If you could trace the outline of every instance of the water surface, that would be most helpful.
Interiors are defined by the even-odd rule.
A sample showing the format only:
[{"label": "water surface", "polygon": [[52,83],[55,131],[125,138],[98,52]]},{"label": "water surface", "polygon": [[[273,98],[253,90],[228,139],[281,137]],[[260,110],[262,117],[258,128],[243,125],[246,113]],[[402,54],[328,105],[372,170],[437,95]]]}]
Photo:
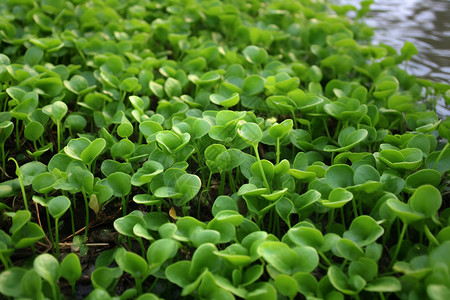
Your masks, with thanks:
[{"label": "water surface", "polygon": [[[371,10],[363,21],[374,29],[373,43],[383,43],[389,45],[399,51],[406,41],[412,42],[419,51],[408,64],[407,71],[411,74],[434,81],[450,84],[450,0],[376,0],[371,6]],[[450,115],[449,108],[441,101],[437,111],[441,115]],[[334,0],[338,3],[343,4],[351,4],[358,7],[360,1],[356,0]]]}]

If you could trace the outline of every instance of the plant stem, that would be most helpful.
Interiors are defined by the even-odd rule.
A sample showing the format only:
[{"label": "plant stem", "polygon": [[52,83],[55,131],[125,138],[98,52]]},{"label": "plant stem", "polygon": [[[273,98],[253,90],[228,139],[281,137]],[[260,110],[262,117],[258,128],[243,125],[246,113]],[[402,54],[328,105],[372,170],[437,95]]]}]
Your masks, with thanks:
[{"label": "plant stem", "polygon": [[236,187],[233,176],[231,171],[229,171],[228,174],[229,179],[232,191],[234,194],[236,191]]},{"label": "plant stem", "polygon": [[135,277],[136,288],[137,290],[138,295],[141,295],[142,293],[142,279],[139,277]]},{"label": "plant stem", "polygon": [[143,257],[147,256],[145,254],[145,248],[141,237],[138,237],[137,240],[141,248],[142,255]]},{"label": "plant stem", "polygon": [[127,202],[124,196],[122,196],[123,212],[123,216],[126,216],[127,206]]},{"label": "plant stem", "polygon": [[46,213],[48,229],[48,232],[50,239],[51,242],[54,243],[53,235],[51,229],[50,215],[48,209],[48,207],[44,208],[46,209]]},{"label": "plant stem", "polygon": [[25,210],[28,210],[28,206],[27,201],[25,189],[23,182],[22,176],[20,173],[20,176],[18,176],[19,181],[24,202]]},{"label": "plant stem", "polygon": [[407,223],[403,223],[402,229],[400,233],[399,238],[397,245],[397,246],[391,260],[391,262],[388,267],[387,270],[391,269],[394,263],[396,262],[398,254],[400,250],[404,236],[406,232],[407,227],[408,227]]},{"label": "plant stem", "polygon": [[0,260],[4,266],[4,267],[6,271],[9,267],[8,261],[7,261],[1,252],[0,253]]},{"label": "plant stem", "polygon": [[4,143],[2,143],[0,147],[1,151],[2,161],[2,177],[5,172],[6,164],[6,158],[4,146]]},{"label": "plant stem", "polygon": [[224,175],[221,171],[220,176],[221,180],[220,181],[219,192],[219,196],[222,195],[223,195],[225,183],[225,173]]},{"label": "plant stem", "polygon": [[437,164],[440,160],[445,152],[449,145],[449,143],[447,143],[444,147],[439,154],[439,155],[436,160],[434,164],[433,165],[432,169],[435,169],[437,165]]},{"label": "plant stem", "polygon": [[69,210],[71,219],[71,223],[72,235],[75,236],[75,228],[74,219],[74,215],[73,211],[72,206],[69,206]]},{"label": "plant stem", "polygon": [[280,138],[277,138],[276,151],[276,164],[278,164],[280,160]]},{"label": "plant stem", "polygon": [[89,218],[89,207],[87,198],[86,194],[83,189],[82,192],[85,204],[85,213],[86,221],[84,237],[86,239],[88,234]]},{"label": "plant stem", "polygon": [[19,151],[20,149],[19,134],[19,119],[17,119],[16,122],[16,146]]},{"label": "plant stem", "polygon": [[153,288],[157,282],[159,278],[157,277],[156,276],[153,282],[147,291],[147,292],[151,292]]},{"label": "plant stem", "polygon": [[328,266],[331,266],[331,263],[328,259],[324,254],[322,251],[317,251],[319,255]]},{"label": "plant stem", "polygon": [[343,226],[345,227],[345,221],[344,210],[342,206],[340,209],[341,217],[341,221]]},{"label": "plant stem", "polygon": [[355,198],[353,196],[352,200],[352,204],[354,212],[355,218],[359,217],[358,216],[358,212]]},{"label": "plant stem", "polygon": [[262,164],[259,154],[258,149],[258,144],[257,144],[253,146],[258,163],[260,168],[261,174],[263,178],[264,184],[268,191],[269,194],[271,192],[270,187],[266,178]]},{"label": "plant stem", "polygon": [[61,148],[61,141],[60,126],[60,122],[58,121],[56,122],[57,128],[57,138],[58,152],[60,152]]},{"label": "plant stem", "polygon": [[56,257],[59,261],[60,254],[59,245],[59,227],[58,229],[59,218],[55,218],[55,239],[54,243],[56,251]]}]

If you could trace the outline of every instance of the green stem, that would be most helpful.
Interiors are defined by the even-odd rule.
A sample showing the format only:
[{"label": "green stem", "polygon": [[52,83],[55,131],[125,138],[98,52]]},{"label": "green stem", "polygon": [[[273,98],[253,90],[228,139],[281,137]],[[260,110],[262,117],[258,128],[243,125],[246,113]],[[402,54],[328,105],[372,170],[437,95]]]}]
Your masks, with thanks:
[{"label": "green stem", "polygon": [[83,189],[82,192],[85,204],[85,210],[86,218],[85,229],[84,238],[86,239],[88,234],[89,218],[89,207],[87,198],[86,194]]},{"label": "green stem", "polygon": [[138,295],[141,295],[142,293],[142,280],[141,278],[137,276],[138,277],[135,277],[136,288],[137,290]]},{"label": "green stem", "polygon": [[50,215],[48,209],[48,207],[46,207],[46,213],[48,229],[48,233],[50,238],[50,240],[53,244],[54,242],[53,236],[51,228]]},{"label": "green stem", "polygon": [[325,131],[327,136],[330,141],[333,140],[330,134],[327,124],[325,119],[322,119],[324,126]]},{"label": "green stem", "polygon": [[232,177],[232,172],[230,171],[229,170],[228,175],[230,182],[231,188],[233,193],[236,193],[236,187],[233,176]]},{"label": "green stem", "polygon": [[340,209],[341,219],[342,224],[345,228],[345,218],[344,209],[342,206]]},{"label": "green stem", "polygon": [[75,236],[75,228],[74,219],[74,215],[73,211],[72,206],[69,206],[69,210],[70,214],[71,222],[72,235]]},{"label": "green stem", "polygon": [[298,129],[298,126],[294,110],[291,110],[291,114],[293,118],[294,128],[297,129]]},{"label": "green stem", "polygon": [[0,253],[0,260],[4,266],[4,267],[6,271],[9,267],[9,264],[7,260],[5,258],[1,252]]},{"label": "green stem", "polygon": [[58,229],[59,218],[55,218],[55,239],[54,243],[56,251],[56,257],[59,261],[60,254],[59,243],[59,227]]},{"label": "green stem", "polygon": [[157,282],[159,278],[157,277],[156,276],[153,282],[149,288],[148,288],[147,292],[151,292],[153,288]]},{"label": "green stem", "polygon": [[273,217],[273,211],[274,210],[270,209],[269,216],[269,220],[268,229],[272,231],[273,232],[274,232]]},{"label": "green stem", "polygon": [[142,256],[145,257],[146,257],[145,253],[146,253],[144,245],[141,237],[138,237],[137,240],[141,248]]},{"label": "green stem", "polygon": [[397,245],[397,246],[391,260],[391,262],[388,267],[387,270],[391,269],[394,263],[396,262],[398,254],[400,250],[404,236],[406,232],[408,226],[407,223],[403,223],[402,229],[400,233],[399,238]]},{"label": "green stem", "polygon": [[354,212],[355,218],[359,217],[358,216],[358,211],[355,198],[353,196],[352,200],[352,204]]},{"label": "green stem", "polygon": [[60,129],[61,131],[60,126],[60,122],[58,121],[56,122],[57,128],[57,138],[58,152],[60,152],[61,148],[61,138]]},{"label": "green stem", "polygon": [[5,172],[6,164],[6,158],[4,146],[4,143],[2,143],[0,147],[1,151],[2,161],[2,177]]},{"label": "green stem", "polygon": [[278,164],[280,160],[280,138],[277,138],[276,151],[276,164]]},{"label": "green stem", "polygon": [[123,212],[123,216],[126,216],[127,206],[127,202],[124,196],[122,196]]},{"label": "green stem", "polygon": [[220,176],[221,180],[220,181],[219,192],[219,196],[222,195],[223,195],[225,183],[225,173],[224,175],[221,171]]},{"label": "green stem", "polygon": [[253,146],[255,153],[259,166],[263,179],[265,187],[267,188],[268,193],[270,193],[271,192],[270,187],[266,178],[262,164],[259,154],[258,149],[258,144],[257,144]]},{"label": "green stem", "polygon": [[20,149],[19,134],[19,119],[17,119],[16,122],[16,146],[19,151]]},{"label": "green stem", "polygon": [[57,283],[53,282],[51,283],[52,289],[53,299],[58,299],[57,295],[56,284]]},{"label": "green stem", "polygon": [[334,221],[335,213],[335,209],[331,209],[331,211],[329,215],[328,222],[328,224],[332,224]]},{"label": "green stem", "polygon": [[27,198],[26,197],[25,189],[22,178],[22,177],[21,173],[20,176],[18,176],[19,181],[24,202],[25,210],[28,210]]},{"label": "green stem", "polygon": [[439,155],[436,160],[434,164],[433,165],[432,169],[435,169],[437,165],[437,164],[440,160],[445,152],[449,145],[449,143],[447,143],[444,147],[439,154]]},{"label": "green stem", "polygon": [[319,255],[328,266],[331,266],[331,263],[327,257],[326,257],[322,251],[317,251]]}]

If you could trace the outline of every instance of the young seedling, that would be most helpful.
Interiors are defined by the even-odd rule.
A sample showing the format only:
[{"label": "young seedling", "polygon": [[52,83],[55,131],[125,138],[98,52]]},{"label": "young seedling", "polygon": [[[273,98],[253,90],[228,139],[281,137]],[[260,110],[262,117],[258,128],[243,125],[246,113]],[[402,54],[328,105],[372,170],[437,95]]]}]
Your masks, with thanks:
[{"label": "young seedling", "polygon": [[[428,218],[435,219],[437,211],[438,211],[442,203],[442,197],[439,191],[434,187],[430,185],[423,185],[414,192],[407,204],[395,199],[391,199],[387,200],[387,204],[392,211],[402,220],[403,224],[398,240],[397,246],[392,254],[391,261],[388,268],[389,270],[396,262],[408,225]],[[423,200],[427,198],[427,202]]]},{"label": "young seedling", "polygon": [[74,253],[69,253],[63,260],[61,263],[60,267],[61,271],[61,276],[67,280],[71,286],[72,290],[72,296],[75,296],[75,290],[76,282],[80,279],[82,272],[80,262],[78,256]]},{"label": "young seedling", "polygon": [[60,296],[60,290],[58,287],[57,283],[61,275],[60,266],[57,259],[53,256],[49,254],[45,253],[38,256],[34,259],[33,266],[34,270],[50,285],[52,296],[54,299],[58,299]]},{"label": "young seedling", "polygon": [[0,123],[0,154],[2,158],[2,179],[3,177],[5,172],[6,158],[5,147],[5,143],[6,141],[13,131],[14,127],[14,124],[10,121],[4,121]]},{"label": "young seedling", "polygon": [[48,207],[49,212],[55,220],[55,243],[56,257],[59,258],[59,220],[69,208],[71,204],[70,200],[65,196],[59,196],[54,198],[49,202]]},{"label": "young seedling", "polygon": [[67,105],[63,102],[61,101],[57,101],[52,104],[45,106],[42,110],[43,112],[51,117],[52,121],[56,124],[57,128],[57,145],[58,153],[61,149],[61,140],[63,132],[63,128],[61,127],[62,123],[62,120],[66,114],[68,110],[68,109]]},{"label": "young seedling", "polygon": [[240,127],[237,131],[239,135],[244,141],[252,146],[256,156],[260,169],[261,174],[263,178],[264,185],[268,192],[271,191],[269,183],[267,181],[261,161],[259,154],[258,145],[262,138],[262,132],[260,128],[257,124],[247,122]]},{"label": "young seedling", "polygon": [[19,182],[22,193],[24,204],[25,209],[28,210],[28,206],[25,189],[22,172],[21,171],[17,162],[14,158],[11,157],[7,160],[12,160],[15,164],[16,165],[16,169],[15,173],[18,177]]}]

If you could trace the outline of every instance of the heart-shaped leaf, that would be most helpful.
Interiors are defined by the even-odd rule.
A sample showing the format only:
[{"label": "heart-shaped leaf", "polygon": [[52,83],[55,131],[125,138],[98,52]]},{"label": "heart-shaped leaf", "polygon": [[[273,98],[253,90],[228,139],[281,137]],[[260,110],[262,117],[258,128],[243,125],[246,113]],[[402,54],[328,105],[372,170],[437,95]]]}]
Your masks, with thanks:
[{"label": "heart-shaped leaf", "polygon": [[52,216],[53,218],[57,219],[61,218],[64,214],[69,208],[71,204],[70,200],[65,196],[57,196],[50,201],[48,206],[49,212]]}]

